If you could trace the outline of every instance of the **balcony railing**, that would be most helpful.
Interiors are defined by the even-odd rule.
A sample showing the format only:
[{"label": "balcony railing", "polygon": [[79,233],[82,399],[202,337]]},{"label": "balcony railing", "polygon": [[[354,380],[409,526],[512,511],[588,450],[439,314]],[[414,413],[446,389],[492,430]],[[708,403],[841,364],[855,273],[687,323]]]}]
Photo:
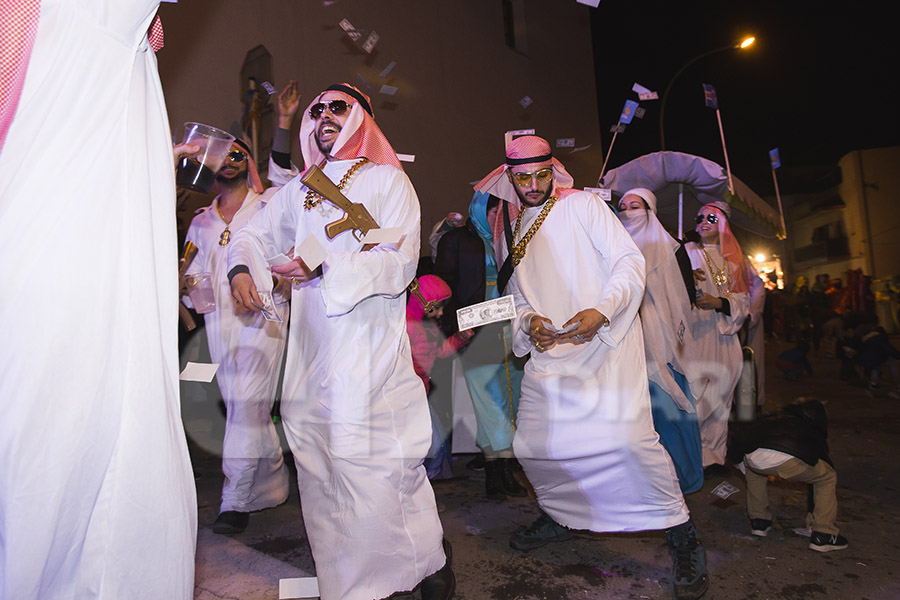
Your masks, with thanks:
[{"label": "balcony railing", "polygon": [[827,240],[823,242],[814,243],[794,250],[794,254],[795,262],[799,263],[810,262],[820,262],[845,258],[849,257],[849,250],[848,239],[844,237]]}]

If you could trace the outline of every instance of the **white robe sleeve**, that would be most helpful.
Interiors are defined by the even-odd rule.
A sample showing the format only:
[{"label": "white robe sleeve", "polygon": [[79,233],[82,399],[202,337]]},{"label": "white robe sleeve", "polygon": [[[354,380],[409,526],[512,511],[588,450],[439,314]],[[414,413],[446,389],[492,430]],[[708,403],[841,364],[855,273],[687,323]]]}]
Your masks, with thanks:
[{"label": "white robe sleeve", "polygon": [[[198,249],[197,253],[187,270],[184,275],[194,275],[202,272],[204,263],[206,265],[205,246],[200,240],[199,225],[199,220],[206,214],[202,212],[196,215],[192,221],[185,239],[185,246],[188,242],[192,242]],[[194,308],[189,296],[186,294],[181,297],[182,303],[190,309]]]},{"label": "white robe sleeve", "polygon": [[282,187],[288,184],[293,179],[299,175],[299,169],[291,161],[290,165],[291,169],[286,169],[277,164],[270,155],[268,167],[268,178],[274,187]]},{"label": "white robe sleeve", "polygon": [[400,244],[380,245],[366,252],[329,252],[323,266],[321,289],[328,317],[346,314],[362,301],[373,296],[397,297],[404,292],[416,273],[420,242],[420,205],[414,189],[408,178],[401,170],[392,168],[390,172],[376,173],[378,183],[377,188],[365,191],[373,201],[366,205],[381,228],[400,228],[404,232]]},{"label": "white robe sleeve", "polygon": [[513,320],[512,326],[513,340],[513,351],[516,356],[521,358],[530,353],[534,348],[530,338],[529,332],[531,320],[537,314],[524,298],[519,288],[515,271],[514,271],[508,283],[505,293],[513,295],[516,312],[516,316]]},{"label": "white robe sleeve", "polygon": [[642,253],[624,227],[611,211],[596,195],[591,202],[585,203],[585,211],[579,215],[594,247],[598,251],[609,266],[609,275],[601,296],[594,307],[610,320],[610,324],[601,328],[597,334],[603,342],[613,347],[617,346],[633,325],[643,297],[645,282],[645,261]]},{"label": "white robe sleeve", "polygon": [[253,218],[237,231],[228,247],[228,272],[240,265],[247,266],[259,290],[272,290],[272,283],[269,269],[266,258],[287,252],[293,246],[297,223],[297,217],[291,207],[298,203],[292,202],[293,192],[299,186],[291,185],[272,192],[268,189],[265,195],[272,194],[264,206]]},{"label": "white robe sleeve", "polygon": [[730,306],[730,316],[723,313],[718,313],[718,332],[722,335],[734,335],[738,333],[749,313],[750,301],[750,295],[747,293],[729,293],[726,298]]}]

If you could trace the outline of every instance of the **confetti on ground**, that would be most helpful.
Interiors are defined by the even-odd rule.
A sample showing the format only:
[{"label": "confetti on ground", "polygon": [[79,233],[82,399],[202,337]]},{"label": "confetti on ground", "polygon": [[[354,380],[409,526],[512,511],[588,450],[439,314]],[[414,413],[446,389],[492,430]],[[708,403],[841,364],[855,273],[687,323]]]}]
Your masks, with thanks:
[{"label": "confetti on ground", "polygon": [[474,535],[481,535],[485,532],[478,527],[473,525],[467,525],[466,530],[469,534]]}]

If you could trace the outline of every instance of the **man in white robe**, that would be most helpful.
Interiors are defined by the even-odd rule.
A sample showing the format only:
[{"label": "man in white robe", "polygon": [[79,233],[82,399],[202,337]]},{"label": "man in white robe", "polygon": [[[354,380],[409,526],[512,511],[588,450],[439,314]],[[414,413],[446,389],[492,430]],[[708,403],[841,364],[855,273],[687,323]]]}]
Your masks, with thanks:
[{"label": "man in white robe", "polygon": [[641,325],[637,315],[644,289],[644,257],[613,213],[596,195],[571,189],[572,178],[552,155],[548,142],[535,136],[523,136],[509,144],[506,163],[484,178],[475,188],[521,206],[512,240],[510,289],[515,299],[518,314],[513,324],[515,353],[520,356],[532,353],[525,369],[514,448],[544,512],[532,526],[517,531],[510,540],[512,548],[527,550],[573,537],[570,528],[602,532],[665,529],[673,553],[675,594],[679,598],[700,598],[708,588],[705,555],[680,490],[674,468],[653,429]]},{"label": "man in white robe", "polygon": [[[249,513],[276,506],[286,501],[289,491],[288,472],[284,462],[279,438],[271,417],[285,345],[289,311],[290,283],[280,277],[276,288],[264,264],[258,265],[260,288],[271,295],[273,309],[283,321],[267,320],[260,312],[235,313],[227,273],[227,249],[232,235],[261,210],[278,188],[263,189],[249,146],[242,140],[236,140],[216,178],[215,189],[219,192],[212,204],[200,211],[193,219],[186,238],[199,249],[186,275],[211,274],[216,307],[204,315],[211,362],[220,365],[215,376],[226,407],[226,423],[222,449],[224,481],[220,512],[213,526],[214,533],[231,534],[243,532],[249,524]],[[299,94],[287,95],[295,84],[284,89],[279,97],[279,120],[283,117],[282,101],[295,112],[299,105]],[[184,296],[185,305],[192,306],[189,296]]]},{"label": "man in white robe", "polygon": [[719,201],[702,206],[698,212],[696,230],[701,239],[701,243],[689,242],[686,247],[695,275],[698,297],[691,327],[695,350],[692,354],[692,370],[709,381],[704,388],[695,391],[702,450],[702,462],[707,475],[716,475],[724,470],[728,424],[735,389],[740,378],[742,363],[742,352],[738,334],[748,313],[749,293],[743,254],[728,225],[727,218],[730,208],[724,201]]},{"label": "man in white robe", "polygon": [[282,418],[297,467],[302,509],[323,600],[368,600],[384,598],[419,584],[424,600],[449,599],[456,583],[442,545],[442,530],[433,493],[422,462],[429,449],[431,426],[425,391],[413,368],[405,319],[405,289],[415,276],[420,240],[420,210],[416,194],[390,146],[375,123],[368,98],[352,86],[339,83],[317,96],[304,115],[299,136],[306,167],[321,163],[324,174],[354,203],[362,203],[381,228],[400,228],[398,241],[365,248],[349,229],[329,240],[324,228],[346,215],[295,178],[270,200],[267,206],[236,234],[229,250],[230,275],[236,304],[254,311],[257,283],[251,267],[255,261],[299,248],[310,236],[326,251],[323,265],[310,270],[299,256],[272,271],[293,278],[292,315],[282,403]]},{"label": "man in white robe", "polygon": [[[0,19],[5,44],[0,56],[0,268],[4,278],[0,298],[0,407],[0,596],[3,600],[151,598],[181,600],[192,599],[197,501],[179,408],[177,330],[177,241],[175,225],[175,180],[170,132],[156,61],[147,36],[159,0],[20,0],[4,3]],[[16,72],[25,80],[14,118],[9,112],[6,75]],[[36,32],[32,53],[8,53],[23,30]]]}]

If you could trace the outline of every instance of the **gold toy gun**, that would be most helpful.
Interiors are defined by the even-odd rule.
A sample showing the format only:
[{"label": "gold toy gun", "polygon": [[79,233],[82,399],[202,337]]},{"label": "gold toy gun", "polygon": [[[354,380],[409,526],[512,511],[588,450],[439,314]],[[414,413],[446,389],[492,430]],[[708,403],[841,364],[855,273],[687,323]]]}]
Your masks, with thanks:
[{"label": "gold toy gun", "polygon": [[351,202],[341,191],[317,166],[313,165],[307,171],[301,179],[302,183],[337,207],[345,211],[345,216],[341,219],[327,225],[325,230],[328,238],[332,239],[347,230],[352,230],[354,236],[359,242],[372,229],[378,229],[379,226],[363,204]]},{"label": "gold toy gun", "polygon": [[[179,286],[181,286],[186,272],[192,262],[198,253],[198,249],[194,243],[189,240],[185,245],[182,257],[179,262],[178,278]],[[196,324],[191,314],[185,305],[179,299],[179,315],[187,331],[192,331],[196,328]]]}]

